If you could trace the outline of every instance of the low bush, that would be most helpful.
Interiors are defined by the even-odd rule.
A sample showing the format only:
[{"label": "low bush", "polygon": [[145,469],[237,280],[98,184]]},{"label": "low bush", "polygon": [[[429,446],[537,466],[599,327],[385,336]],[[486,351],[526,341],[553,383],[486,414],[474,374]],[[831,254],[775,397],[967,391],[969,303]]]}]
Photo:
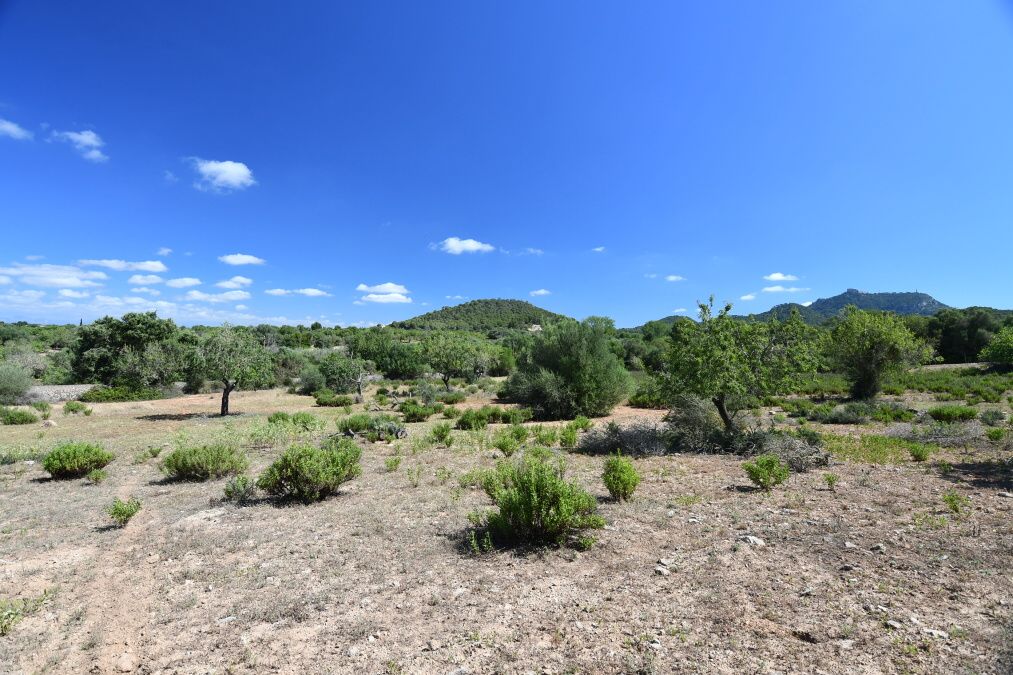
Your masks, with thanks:
[{"label": "low bush", "polygon": [[450,406],[446,406],[443,411],[443,414],[446,419],[456,419],[461,416],[462,412],[460,409]]},{"label": "low bush", "polygon": [[602,479],[608,492],[615,501],[625,501],[630,499],[638,486],[641,479],[632,462],[617,452],[616,455],[608,457],[605,461],[603,467]]},{"label": "low bush", "polygon": [[161,469],[170,479],[178,480],[201,481],[241,473],[247,469],[250,461],[241,450],[226,444],[212,444],[177,448],[162,460]]},{"label": "low bush", "polygon": [[229,479],[224,487],[223,494],[225,500],[240,505],[246,505],[255,499],[257,490],[256,481],[250,477],[245,475],[238,475]]},{"label": "low bush", "polygon": [[663,429],[649,422],[636,422],[623,426],[610,422],[584,434],[578,442],[577,451],[589,454],[606,455],[619,451],[628,456],[653,456],[665,454],[669,447],[669,438]]},{"label": "low bush", "polygon": [[546,451],[525,453],[518,459],[502,460],[493,471],[482,475],[482,486],[499,510],[477,519],[475,523],[486,528],[494,542],[506,544],[560,544],[568,535],[579,534],[583,529],[604,527],[604,520],[596,514],[597,503],[594,497],[578,485],[565,481],[565,461]]},{"label": "low bush", "polygon": [[38,417],[30,411],[12,408],[0,407],[0,424],[7,425],[19,425],[32,424],[38,422]]},{"label": "low bush", "polygon": [[756,457],[751,461],[744,462],[742,466],[750,480],[760,488],[768,492],[786,480],[790,473],[790,469],[780,458],[773,454],[764,454]]},{"label": "low bush", "polygon": [[48,402],[43,401],[39,401],[29,404],[39,415],[44,420],[50,419],[52,408]]},{"label": "low bush", "polygon": [[67,401],[63,407],[63,411],[64,415],[79,414],[83,414],[87,416],[91,415],[92,411],[87,405],[78,401]]},{"label": "low bush", "polygon": [[325,407],[347,407],[353,405],[354,399],[348,395],[339,395],[328,389],[324,389],[315,392],[313,395],[318,406]]},{"label": "low bush", "polygon": [[895,403],[880,403],[876,407],[871,416],[875,420],[883,423],[900,422],[909,422],[915,419],[916,415],[915,411]]},{"label": "low bush", "polygon": [[555,445],[558,439],[558,430],[554,427],[545,426],[538,424],[532,430],[534,438],[534,442],[538,445],[548,447]]},{"label": "low bush", "polygon": [[266,493],[282,499],[293,499],[308,504],[325,498],[337,490],[341,484],[361,474],[361,449],[349,439],[330,438],[320,448],[309,445],[296,445],[290,448],[261,474],[256,485]]},{"label": "low bush", "polygon": [[466,395],[462,392],[457,391],[453,392],[445,392],[437,395],[436,400],[445,404],[452,405],[462,403],[466,400]]},{"label": "low bush", "polygon": [[578,430],[574,427],[567,424],[560,432],[560,447],[570,449],[577,447],[578,437]]},{"label": "low bush", "polygon": [[942,499],[951,512],[958,515],[962,515],[965,510],[970,508],[971,502],[969,498],[954,491],[950,490],[944,494]]},{"label": "low bush", "polygon": [[407,434],[406,428],[394,416],[387,414],[372,415],[361,413],[338,419],[337,424],[340,433],[362,433],[371,442],[382,440],[389,442],[397,439],[404,438]]},{"label": "low bush", "polygon": [[399,405],[399,411],[403,414],[405,423],[426,422],[429,417],[443,410],[443,404],[431,405],[423,405],[412,399],[409,399]]},{"label": "low bush", "polygon": [[457,420],[456,428],[460,430],[476,430],[485,429],[489,423],[489,417],[483,414],[481,409],[470,409],[463,412]]},{"label": "low bush", "polygon": [[113,460],[113,455],[105,450],[101,446],[84,442],[65,442],[56,446],[46,456],[43,461],[43,468],[55,479],[66,479],[83,477],[95,469],[101,469]]},{"label": "low bush", "polygon": [[566,425],[573,428],[578,431],[587,431],[593,428],[594,424],[591,420],[584,416],[577,416]]},{"label": "low bush", "polygon": [[103,469],[92,469],[86,476],[86,480],[90,483],[96,485],[104,481],[108,477],[108,473]]},{"label": "low bush", "polygon": [[912,444],[909,448],[909,452],[912,460],[916,462],[923,462],[928,460],[931,454],[931,447],[923,444]]},{"label": "low bush", "polygon": [[986,437],[989,441],[996,442],[1000,442],[1004,440],[1007,435],[1006,429],[999,427],[991,427],[985,430]]},{"label": "low bush", "polygon": [[388,457],[385,461],[385,468],[387,472],[396,472],[400,466],[403,460],[403,457],[399,455],[394,455],[396,456]]},{"label": "low bush", "polygon": [[268,418],[268,423],[272,425],[287,427],[295,432],[304,432],[317,431],[322,429],[327,425],[324,421],[307,412],[298,412],[291,414],[280,411],[271,414]]},{"label": "low bush", "polygon": [[653,377],[640,385],[635,393],[629,398],[628,403],[630,407],[649,409],[663,409],[667,408],[669,402],[664,394],[662,386]]},{"label": "low bush", "polygon": [[990,409],[982,412],[979,416],[982,423],[993,428],[1000,425],[1005,421],[1006,416],[1002,411],[995,409]]},{"label": "low bush", "polygon": [[137,389],[121,386],[96,386],[86,392],[79,397],[80,401],[89,403],[108,402],[121,402],[155,400],[165,398],[161,390],[153,388],[143,388]]},{"label": "low bush", "polygon": [[950,423],[974,420],[978,415],[978,411],[971,407],[959,405],[945,405],[932,408],[926,412],[933,419],[940,422]]},{"label": "low bush", "polygon": [[511,433],[510,429],[502,429],[497,432],[492,441],[492,445],[508,457],[512,456],[521,446],[521,441],[517,439],[515,435]]},{"label": "low bush", "polygon": [[451,446],[453,439],[451,431],[451,425],[446,422],[439,422],[430,430],[430,438],[434,444],[442,445],[447,447]]},{"label": "low bush", "polygon": [[141,502],[132,496],[130,499],[126,501],[116,498],[112,504],[107,508],[106,512],[118,527],[124,527],[141,508]]},{"label": "low bush", "polygon": [[0,362],[0,404],[15,404],[21,399],[32,385],[33,381],[31,373],[25,368],[9,361]]},{"label": "low bush", "polygon": [[897,464],[911,459],[914,455],[923,452],[920,448],[923,444],[929,454],[938,448],[933,446],[894,436],[885,436],[866,434],[859,437],[832,435],[825,436],[825,441],[827,448],[834,455],[842,459],[873,464]]}]

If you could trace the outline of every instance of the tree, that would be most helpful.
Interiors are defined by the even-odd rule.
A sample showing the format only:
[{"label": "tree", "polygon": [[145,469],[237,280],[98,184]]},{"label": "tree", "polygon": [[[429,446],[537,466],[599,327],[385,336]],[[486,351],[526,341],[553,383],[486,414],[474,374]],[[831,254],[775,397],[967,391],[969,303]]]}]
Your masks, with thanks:
[{"label": "tree", "polygon": [[982,350],[979,358],[983,361],[1009,366],[1013,366],[1013,326],[1007,326],[999,331],[992,339],[990,343]]},{"label": "tree", "polygon": [[450,380],[455,377],[470,380],[485,373],[494,358],[487,348],[476,339],[465,335],[447,332],[441,332],[427,338],[423,344],[423,357],[432,369],[440,374],[447,390],[450,391]]},{"label": "tree", "polygon": [[0,404],[15,404],[25,394],[33,382],[31,375],[26,369],[16,363],[6,361],[0,363]]},{"label": "tree", "polygon": [[72,369],[77,382],[99,382],[112,385],[119,373],[118,366],[125,350],[129,349],[138,354],[143,353],[149,345],[174,341],[179,337],[179,329],[172,320],[158,318],[155,312],[142,313],[127,313],[121,318],[105,317],[80,328],[77,341],[73,347]]},{"label": "tree", "polygon": [[374,365],[370,362],[362,359],[346,356],[336,352],[332,352],[322,359],[318,366],[328,388],[338,393],[347,393],[355,390],[360,398],[362,397],[362,387],[369,375],[375,371]]},{"label": "tree", "polygon": [[615,329],[611,320],[600,317],[591,317],[582,322],[562,321],[550,325],[534,337],[533,341],[518,360],[517,369],[506,382],[504,394],[507,398],[531,405],[538,416],[545,418],[572,418],[578,415],[595,416],[606,415],[630,393],[631,379],[622,362],[610,349]]},{"label": "tree", "polygon": [[771,320],[768,324],[741,320],[730,315],[731,303],[713,315],[713,296],[708,304],[699,304],[699,322],[677,321],[672,325],[667,365],[662,375],[662,383],[668,398],[672,401],[677,395],[688,394],[712,401],[727,431],[735,431],[733,413],[737,402],[748,397],[760,397],[786,393],[806,375],[815,373],[819,363],[817,341],[815,330],[805,324],[797,312],[793,312],[786,321]]},{"label": "tree", "polygon": [[210,331],[201,336],[193,355],[193,367],[207,378],[222,383],[221,415],[226,416],[229,412],[229,396],[236,388],[266,383],[273,380],[270,355],[258,342],[245,332],[241,332],[226,323],[219,329]]},{"label": "tree", "polygon": [[860,310],[853,306],[848,306],[832,328],[828,354],[831,365],[849,380],[852,397],[862,399],[873,398],[881,390],[883,378],[889,373],[928,360],[932,351],[908,329],[902,320],[894,314]]}]

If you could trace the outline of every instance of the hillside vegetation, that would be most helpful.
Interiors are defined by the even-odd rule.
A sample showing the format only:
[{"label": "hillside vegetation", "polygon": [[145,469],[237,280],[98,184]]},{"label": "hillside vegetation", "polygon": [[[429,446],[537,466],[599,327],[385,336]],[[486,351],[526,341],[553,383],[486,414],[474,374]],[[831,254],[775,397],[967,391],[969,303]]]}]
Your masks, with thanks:
[{"label": "hillside vegetation", "polygon": [[482,332],[498,330],[525,329],[534,324],[543,325],[566,317],[546,310],[524,301],[500,299],[482,299],[468,302],[427,313],[408,320],[392,323],[391,327],[404,329],[427,330],[460,330]]}]

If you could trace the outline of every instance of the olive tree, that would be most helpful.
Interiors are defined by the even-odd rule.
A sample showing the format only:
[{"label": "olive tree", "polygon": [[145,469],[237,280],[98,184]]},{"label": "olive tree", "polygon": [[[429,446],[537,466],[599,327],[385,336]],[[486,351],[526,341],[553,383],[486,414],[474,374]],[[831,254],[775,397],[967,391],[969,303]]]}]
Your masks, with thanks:
[{"label": "olive tree", "polygon": [[450,380],[456,377],[472,380],[477,376],[485,373],[493,359],[489,350],[476,339],[463,335],[448,332],[436,334],[427,338],[423,344],[423,357],[431,368],[440,375],[447,390],[450,391]]},{"label": "olive tree", "polygon": [[828,355],[831,366],[842,373],[849,382],[852,397],[862,399],[874,398],[881,390],[883,378],[889,373],[927,360],[931,354],[929,348],[911,332],[900,318],[893,314],[860,310],[853,306],[848,306],[832,328]]},{"label": "olive tree", "polygon": [[805,376],[815,373],[819,364],[817,340],[814,330],[805,324],[796,311],[785,321],[772,320],[768,323],[748,321],[730,316],[731,304],[727,304],[715,315],[713,311],[713,297],[708,304],[699,303],[699,322],[684,320],[673,323],[666,367],[661,377],[667,396],[673,400],[678,396],[688,394],[711,401],[728,431],[735,431],[733,415],[735,402],[747,397],[760,397],[786,393]]},{"label": "olive tree", "polygon": [[193,369],[202,373],[207,379],[222,382],[221,416],[229,415],[229,395],[237,388],[265,383],[272,379],[272,365],[269,353],[252,336],[226,324],[219,329],[209,331],[201,336],[193,353]]},{"label": "olive tree", "polygon": [[360,398],[362,397],[362,389],[369,376],[375,372],[375,366],[372,362],[335,352],[331,352],[321,360],[318,367],[327,387],[338,393],[348,393],[355,390]]}]

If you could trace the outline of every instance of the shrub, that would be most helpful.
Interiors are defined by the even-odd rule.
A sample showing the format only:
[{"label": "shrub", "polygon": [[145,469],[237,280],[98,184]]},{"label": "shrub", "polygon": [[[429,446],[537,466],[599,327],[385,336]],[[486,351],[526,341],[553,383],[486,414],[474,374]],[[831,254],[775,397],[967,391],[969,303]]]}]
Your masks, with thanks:
[{"label": "shrub", "polygon": [[962,421],[969,421],[975,419],[978,414],[974,408],[958,405],[945,405],[935,407],[928,410],[926,413],[936,421],[950,423]]},{"label": "shrub", "polygon": [[916,412],[901,405],[893,403],[882,403],[877,406],[872,414],[872,418],[877,421],[884,423],[899,422],[911,422],[916,416]]},{"label": "shrub", "polygon": [[520,447],[521,443],[509,429],[501,429],[494,437],[492,443],[493,447],[497,448],[508,457],[513,455]]},{"label": "shrub", "polygon": [[768,491],[786,480],[790,473],[789,467],[773,454],[758,455],[754,460],[745,462],[742,466],[751,481],[764,491]]},{"label": "shrub", "polygon": [[823,478],[824,482],[831,491],[836,491],[836,485],[839,481],[840,477],[836,473],[827,473],[823,474]]},{"label": "shrub", "polygon": [[349,439],[330,438],[320,448],[309,445],[296,445],[290,448],[261,474],[256,485],[269,494],[284,499],[295,499],[307,504],[323,499],[337,490],[340,485],[361,473],[361,449]]},{"label": "shrub", "polygon": [[446,419],[456,419],[461,416],[462,412],[460,409],[450,406],[444,408],[443,414]]},{"label": "shrub", "polygon": [[652,378],[642,383],[637,390],[629,399],[628,404],[632,407],[650,409],[665,409],[668,405],[668,401],[663,388],[657,380]]},{"label": "shrub", "polygon": [[91,414],[91,409],[86,405],[78,401],[67,401],[63,408],[64,415],[77,414],[83,414],[87,416]]},{"label": "shrub", "polygon": [[577,449],[581,453],[604,455],[619,451],[628,456],[648,456],[665,454],[668,448],[668,441],[663,430],[650,422],[635,422],[623,427],[611,422],[604,426],[596,428],[580,437]]},{"label": "shrub", "polygon": [[371,415],[364,413],[359,413],[336,420],[338,430],[343,433],[353,432],[354,433],[361,433],[370,428],[373,419]]},{"label": "shrub", "polygon": [[101,402],[120,402],[154,400],[163,399],[164,395],[161,390],[153,388],[134,388],[122,386],[96,386],[86,392],[79,397],[79,401],[92,403]]},{"label": "shrub", "polygon": [[958,493],[956,491],[950,490],[943,495],[943,501],[950,510],[959,516],[965,509],[969,508],[971,503],[969,498]]},{"label": "shrub", "polygon": [[1013,326],[1007,326],[995,334],[989,343],[980,353],[979,358],[984,361],[1007,365],[1013,365]]},{"label": "shrub", "polygon": [[[304,395],[312,395],[315,397],[320,391],[325,390],[327,384],[326,379],[317,366],[311,363],[306,363],[299,371],[297,392]],[[333,397],[333,391],[329,392]]]},{"label": "shrub", "polygon": [[32,424],[38,421],[38,417],[30,411],[12,408],[0,407],[0,424],[7,425],[19,425]]},{"label": "shrub", "polygon": [[431,416],[442,410],[442,405],[438,408],[434,406],[421,405],[415,401],[410,399],[399,405],[399,410],[404,416],[405,423],[425,422]]},{"label": "shrub", "polygon": [[578,485],[564,480],[565,462],[546,452],[525,453],[519,460],[503,460],[497,465],[496,470],[483,476],[483,488],[499,509],[484,518],[489,533],[498,543],[559,544],[568,534],[577,533],[584,529],[604,526],[604,521],[597,515],[595,498]]},{"label": "shrub", "polygon": [[541,425],[536,425],[533,430],[534,438],[536,445],[549,447],[554,446],[558,438],[558,430],[554,427],[549,427]]},{"label": "shrub", "polygon": [[245,454],[234,447],[224,444],[212,444],[177,448],[164,459],[161,465],[162,470],[170,479],[200,481],[241,473],[247,469],[249,462]]},{"label": "shrub", "polygon": [[86,475],[86,479],[93,484],[98,484],[104,481],[108,477],[108,473],[102,469],[93,469]]},{"label": "shrub", "polygon": [[97,445],[83,442],[65,442],[58,445],[46,455],[43,461],[43,468],[55,479],[81,478],[93,470],[102,468],[112,461],[113,455]]},{"label": "shrub", "polygon": [[466,399],[466,395],[462,392],[457,391],[453,392],[446,392],[439,394],[436,398],[436,400],[449,405],[463,403]]},{"label": "shrub", "polygon": [[594,424],[591,420],[584,416],[580,415],[575,418],[567,425],[579,431],[587,431],[593,428]]},{"label": "shrub", "polygon": [[434,443],[450,447],[452,443],[453,437],[451,433],[451,425],[446,422],[440,422],[435,425],[430,432],[430,438]]},{"label": "shrub", "polygon": [[291,415],[290,422],[291,426],[297,430],[306,432],[313,431],[322,430],[326,425],[324,421],[307,412],[296,412]]},{"label": "shrub", "polygon": [[38,401],[30,404],[33,409],[39,413],[40,417],[44,420],[50,419],[52,408],[48,402],[42,401]]},{"label": "shrub", "polygon": [[328,389],[322,389],[313,394],[317,405],[323,407],[345,407],[353,405],[354,401],[352,397],[348,395],[339,395]]},{"label": "shrub", "polygon": [[0,404],[15,404],[22,398],[33,383],[31,373],[26,369],[14,363],[8,361],[0,363]]},{"label": "shrub", "polygon": [[275,425],[286,425],[290,423],[291,419],[290,415],[285,412],[279,411],[271,414],[268,418],[268,423]]},{"label": "shrub", "polygon": [[456,428],[462,430],[477,430],[487,428],[489,421],[488,416],[483,414],[481,410],[470,409],[463,412],[457,420]]},{"label": "shrub", "polygon": [[996,442],[1001,442],[1006,436],[1006,430],[1002,428],[998,427],[993,427],[986,429],[986,438],[991,441]]},{"label": "shrub", "polygon": [[229,479],[224,487],[223,494],[225,500],[241,505],[249,504],[255,498],[257,490],[256,481],[250,477],[245,475],[238,475]]},{"label": "shrub", "polygon": [[902,369],[905,365],[916,364],[926,359],[928,355],[927,347],[908,329],[901,317],[888,313],[859,310],[853,306],[848,306],[834,327],[831,334],[829,358],[836,371],[844,374],[849,383],[852,395],[856,398],[865,399],[874,397],[880,390],[885,377]]},{"label": "shrub", "polygon": [[570,425],[568,425],[560,431],[560,447],[569,449],[577,447],[578,436],[578,432],[576,428]]},{"label": "shrub", "polygon": [[912,444],[909,448],[911,459],[916,462],[923,462],[928,460],[931,454],[931,447],[923,444]]},{"label": "shrub", "polygon": [[403,458],[399,454],[394,456],[388,457],[385,461],[385,468],[387,472],[395,472],[400,466],[402,462]]},{"label": "shrub", "polygon": [[603,467],[602,479],[612,498],[617,501],[629,500],[632,496],[640,482],[640,476],[631,461],[617,452],[616,455],[608,457],[605,461]]},{"label": "shrub", "polygon": [[124,527],[141,508],[141,502],[132,496],[130,499],[126,501],[116,498],[112,504],[106,509],[108,514],[118,527]]},{"label": "shrub", "polygon": [[995,409],[991,409],[982,412],[979,417],[983,424],[992,427],[1001,425],[1005,420],[1006,416],[1002,411]]}]

